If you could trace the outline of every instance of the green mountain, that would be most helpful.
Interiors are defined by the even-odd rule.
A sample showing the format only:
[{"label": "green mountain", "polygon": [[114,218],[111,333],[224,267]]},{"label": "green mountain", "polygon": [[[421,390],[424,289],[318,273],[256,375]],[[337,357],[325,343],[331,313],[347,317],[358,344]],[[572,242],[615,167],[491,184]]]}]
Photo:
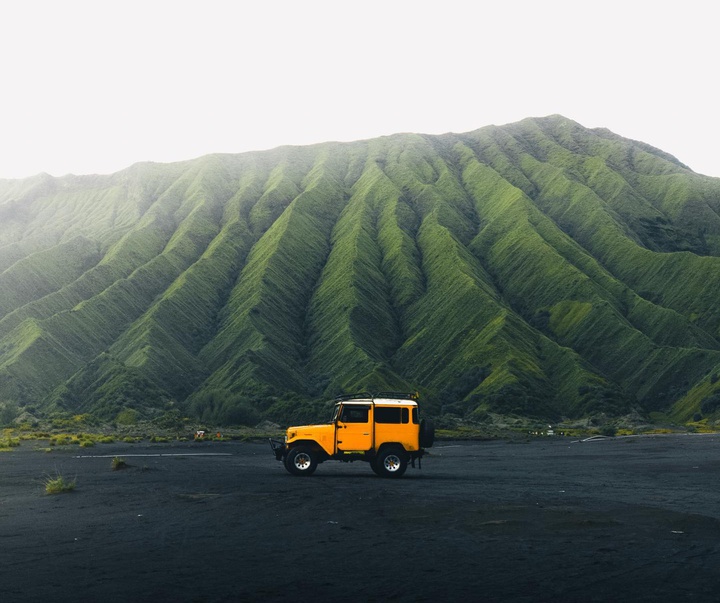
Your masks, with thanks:
[{"label": "green mountain", "polygon": [[331,143],[233,155],[214,155],[176,164],[138,164],[110,176],[38,177],[0,182],[0,401],[42,411],[92,412],[110,419],[129,407],[146,414],[175,405],[206,420],[237,424],[267,417],[282,421],[313,408],[314,401],[349,390],[420,390],[430,412],[480,418],[488,412],[547,417],[662,410],[682,421],[720,406],[720,180],[696,174],[667,153],[602,129],[588,129],[559,115],[466,133],[435,136],[405,134],[351,143]]}]

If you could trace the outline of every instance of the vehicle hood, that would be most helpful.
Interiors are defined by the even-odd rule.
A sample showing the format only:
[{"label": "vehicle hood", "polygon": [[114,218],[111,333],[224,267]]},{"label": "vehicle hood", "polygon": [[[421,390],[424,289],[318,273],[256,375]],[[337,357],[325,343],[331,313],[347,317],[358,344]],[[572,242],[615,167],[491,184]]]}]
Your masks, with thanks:
[{"label": "vehicle hood", "polygon": [[288,442],[299,439],[304,439],[309,438],[317,440],[322,436],[329,436],[334,434],[335,425],[331,423],[329,424],[310,425],[298,426],[293,426],[288,428],[286,433]]}]

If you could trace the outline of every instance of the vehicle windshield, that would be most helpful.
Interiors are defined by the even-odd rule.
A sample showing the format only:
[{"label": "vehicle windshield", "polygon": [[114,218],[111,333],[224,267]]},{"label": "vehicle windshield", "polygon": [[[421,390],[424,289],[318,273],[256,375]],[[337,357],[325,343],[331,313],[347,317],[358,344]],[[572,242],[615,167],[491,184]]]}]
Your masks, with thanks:
[{"label": "vehicle windshield", "polygon": [[335,405],[332,418],[331,423],[334,423],[338,417],[340,411],[341,405],[339,403]]}]

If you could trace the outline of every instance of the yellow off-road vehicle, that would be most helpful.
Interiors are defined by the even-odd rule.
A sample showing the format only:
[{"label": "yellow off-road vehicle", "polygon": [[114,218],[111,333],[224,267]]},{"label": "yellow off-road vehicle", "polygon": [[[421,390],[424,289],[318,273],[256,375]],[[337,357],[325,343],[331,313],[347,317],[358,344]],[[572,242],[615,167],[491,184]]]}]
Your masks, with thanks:
[{"label": "yellow off-road vehicle", "polygon": [[277,460],[284,462],[284,466],[291,474],[300,476],[312,474],[320,463],[330,459],[348,462],[359,460],[368,462],[375,473],[383,477],[402,477],[410,462],[414,468],[416,459],[419,465],[426,448],[432,447],[434,437],[434,427],[428,420],[419,420],[418,413],[417,395],[384,392],[375,395],[363,393],[337,397],[332,421],[327,424],[288,427],[284,442],[272,439],[270,443]]}]

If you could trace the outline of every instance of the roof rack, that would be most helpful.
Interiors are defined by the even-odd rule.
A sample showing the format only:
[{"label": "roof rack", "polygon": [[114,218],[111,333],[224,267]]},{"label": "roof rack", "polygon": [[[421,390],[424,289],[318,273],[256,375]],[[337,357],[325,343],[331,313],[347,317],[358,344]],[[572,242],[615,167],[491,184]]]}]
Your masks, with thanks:
[{"label": "roof rack", "polygon": [[334,397],[336,402],[355,399],[361,399],[390,398],[399,399],[416,400],[420,397],[418,392],[410,393],[404,392],[387,391],[383,392],[379,392],[375,394],[368,392],[361,392],[350,394],[345,394]]},{"label": "roof rack", "polygon": [[368,392],[359,392],[357,393],[340,395],[335,397],[335,401],[338,402],[346,400],[355,399],[365,399],[369,398],[371,399],[375,396]]},{"label": "roof rack", "polygon": [[378,398],[392,398],[401,399],[416,400],[420,397],[418,392],[409,393],[405,392],[388,391],[383,392],[379,392],[373,397]]}]

